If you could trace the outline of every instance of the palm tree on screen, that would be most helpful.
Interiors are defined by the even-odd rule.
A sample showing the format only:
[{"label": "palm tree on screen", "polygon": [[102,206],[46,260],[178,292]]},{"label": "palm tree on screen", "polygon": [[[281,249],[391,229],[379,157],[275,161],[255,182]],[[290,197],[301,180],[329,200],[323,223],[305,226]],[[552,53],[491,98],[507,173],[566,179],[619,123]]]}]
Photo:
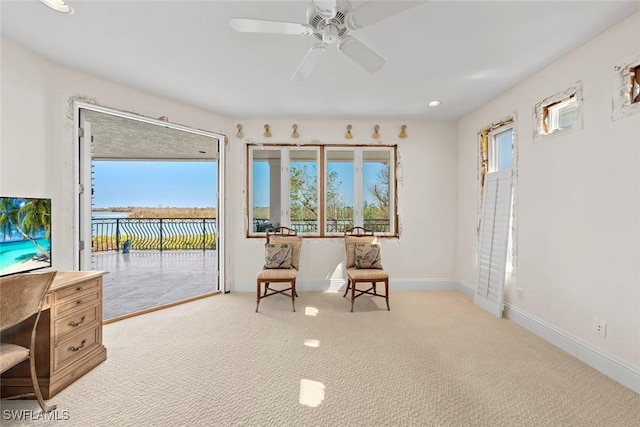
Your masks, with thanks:
[{"label": "palm tree on screen", "polygon": [[50,239],[51,232],[50,225],[51,200],[45,199],[30,199],[0,198],[0,229],[5,237],[11,236],[13,230],[17,231],[24,240],[28,240],[38,248],[38,249],[47,260],[50,258],[50,253],[39,244],[35,237],[42,231],[44,231],[44,239]]}]

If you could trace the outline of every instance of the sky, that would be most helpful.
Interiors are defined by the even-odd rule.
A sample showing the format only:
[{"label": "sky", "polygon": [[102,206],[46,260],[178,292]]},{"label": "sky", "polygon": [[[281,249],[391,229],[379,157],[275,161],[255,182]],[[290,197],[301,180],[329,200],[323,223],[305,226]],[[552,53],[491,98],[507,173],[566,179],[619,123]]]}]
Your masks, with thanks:
[{"label": "sky", "polygon": [[[217,162],[135,161],[93,161],[93,183],[94,195],[93,204],[94,208],[127,207],[216,207],[217,181]],[[255,179],[254,198],[254,206],[269,206],[269,194],[268,163],[258,161],[254,166]],[[333,162],[329,168],[338,172],[341,183],[340,190],[346,201],[353,201],[353,164]],[[373,178],[382,165],[368,162],[365,166],[365,175]],[[371,203],[376,200],[365,191],[365,199]],[[312,173],[316,170],[314,163],[307,163]]]},{"label": "sky", "polygon": [[123,207],[216,207],[217,189],[217,162],[111,161],[93,161],[93,177],[94,195],[93,206],[97,208]]}]

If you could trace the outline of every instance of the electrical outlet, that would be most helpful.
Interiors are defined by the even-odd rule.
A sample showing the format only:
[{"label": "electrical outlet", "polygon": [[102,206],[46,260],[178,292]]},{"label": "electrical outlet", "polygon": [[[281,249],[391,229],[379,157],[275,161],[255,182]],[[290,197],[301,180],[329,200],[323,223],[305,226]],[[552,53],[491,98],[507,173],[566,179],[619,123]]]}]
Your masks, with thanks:
[{"label": "electrical outlet", "polygon": [[606,337],[606,332],[607,326],[606,322],[603,321],[598,319],[595,319],[593,325],[593,332],[601,336]]},{"label": "electrical outlet", "polygon": [[524,292],[522,288],[517,288],[517,298],[520,300],[524,300]]}]

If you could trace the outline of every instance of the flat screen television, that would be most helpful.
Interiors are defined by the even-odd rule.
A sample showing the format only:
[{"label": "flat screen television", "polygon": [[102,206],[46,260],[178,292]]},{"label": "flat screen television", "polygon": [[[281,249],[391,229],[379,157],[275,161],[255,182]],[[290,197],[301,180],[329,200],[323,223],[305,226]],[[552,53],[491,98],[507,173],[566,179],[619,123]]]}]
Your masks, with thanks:
[{"label": "flat screen television", "polygon": [[51,199],[41,198],[31,198],[9,197],[0,196],[0,276],[22,273],[52,266],[51,241]]}]

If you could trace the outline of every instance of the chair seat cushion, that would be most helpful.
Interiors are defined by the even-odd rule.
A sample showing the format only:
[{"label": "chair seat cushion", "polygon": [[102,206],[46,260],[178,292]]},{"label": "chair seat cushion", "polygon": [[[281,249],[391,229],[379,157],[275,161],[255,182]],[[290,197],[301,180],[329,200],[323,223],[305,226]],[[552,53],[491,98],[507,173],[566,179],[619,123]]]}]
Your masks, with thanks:
[{"label": "chair seat cushion", "polygon": [[10,368],[16,365],[29,357],[29,349],[18,345],[7,343],[0,343],[0,372],[4,372]]},{"label": "chair seat cushion", "polygon": [[263,280],[277,280],[294,279],[298,271],[293,268],[288,269],[266,269],[259,272],[256,279]]},{"label": "chair seat cushion", "polygon": [[352,280],[381,280],[388,279],[388,274],[384,270],[378,269],[368,269],[348,268],[347,273],[348,277]]}]

